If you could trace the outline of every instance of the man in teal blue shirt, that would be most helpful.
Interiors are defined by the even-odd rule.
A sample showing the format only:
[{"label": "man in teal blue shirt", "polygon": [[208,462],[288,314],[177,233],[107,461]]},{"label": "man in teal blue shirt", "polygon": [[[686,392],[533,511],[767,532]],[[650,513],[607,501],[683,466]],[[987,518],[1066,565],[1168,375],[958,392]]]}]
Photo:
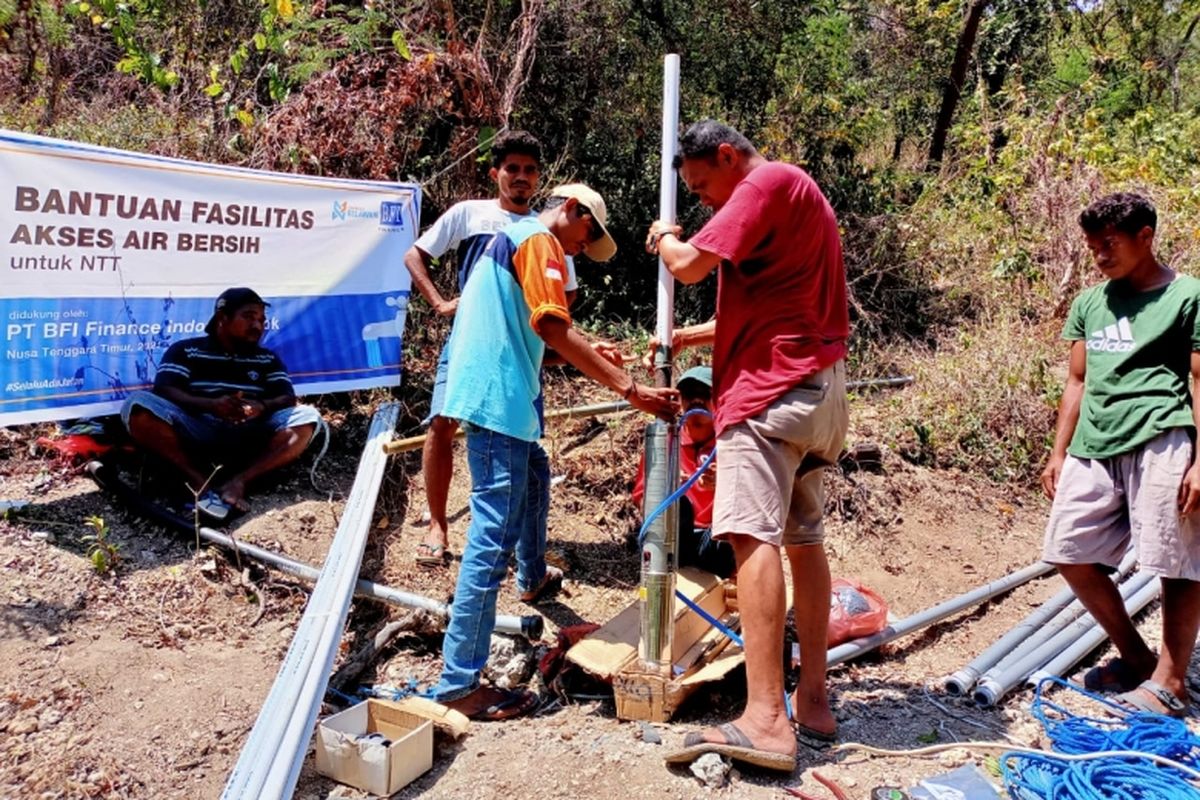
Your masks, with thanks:
[{"label": "man in teal blue shirt", "polygon": [[515,551],[518,564],[518,589],[524,601],[533,603],[555,590],[545,563],[546,524],[549,501],[549,469],[546,454],[538,443],[543,428],[540,373],[547,347],[588,376],[616,392],[638,409],[668,418],[676,412],[676,390],[641,386],[572,328],[564,287],[567,257],[584,253],[597,262],[610,259],[617,249],[605,227],[606,209],[602,196],[580,183],[556,188],[540,215],[513,223],[494,237],[463,289],[449,343],[449,367],[443,416],[456,420],[465,428],[472,487],[470,498],[471,519],[443,647],[444,668],[433,698],[473,718],[499,720],[527,713],[536,706],[536,696],[528,692],[506,691],[480,684],[480,674],[488,655],[500,583],[507,574],[509,557]]}]

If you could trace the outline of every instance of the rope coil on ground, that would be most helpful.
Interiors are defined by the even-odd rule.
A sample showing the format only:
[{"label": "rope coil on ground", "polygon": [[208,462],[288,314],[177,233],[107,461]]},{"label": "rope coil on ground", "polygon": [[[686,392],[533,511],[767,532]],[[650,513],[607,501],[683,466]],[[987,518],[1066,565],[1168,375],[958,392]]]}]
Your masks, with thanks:
[{"label": "rope coil on ground", "polygon": [[[1200,741],[1181,720],[1146,712],[1133,712],[1107,699],[1052,676],[1038,683],[1030,713],[1043,725],[1056,753],[1050,754],[1007,752],[999,759],[1005,783],[1014,800],[1032,800],[1044,798],[1083,800],[1118,798],[1175,800],[1179,798],[1200,799],[1200,791],[1179,773],[1200,779]],[[1048,685],[1062,685],[1108,708],[1118,716],[1103,718],[1076,715],[1043,696]],[[1107,752],[1111,756],[1101,760],[1076,760],[1063,757],[1090,755]]]}]

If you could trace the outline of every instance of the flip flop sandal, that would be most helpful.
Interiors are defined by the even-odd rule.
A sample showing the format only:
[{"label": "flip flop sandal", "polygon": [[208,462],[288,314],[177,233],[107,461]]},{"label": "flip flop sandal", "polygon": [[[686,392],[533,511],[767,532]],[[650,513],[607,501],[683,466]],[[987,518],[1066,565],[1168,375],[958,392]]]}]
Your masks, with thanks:
[{"label": "flip flop sandal", "polygon": [[213,490],[204,491],[194,504],[188,504],[207,517],[218,522],[223,522],[228,518],[233,507],[226,502]]},{"label": "flip flop sandal", "polygon": [[469,719],[477,721],[501,721],[525,715],[536,709],[539,704],[539,697],[531,691],[499,690],[504,699],[487,707],[466,715]]},{"label": "flip flop sandal", "polygon": [[799,741],[815,749],[826,749],[830,745],[837,741],[837,732],[826,732],[817,730],[793,721],[792,725]]},{"label": "flip flop sandal", "polygon": [[552,566],[547,566],[545,576],[539,585],[532,589],[520,593],[520,601],[532,604],[556,595],[561,591],[564,577],[562,570]]},{"label": "flip flop sandal", "polygon": [[1084,687],[1092,692],[1110,693],[1127,692],[1137,688],[1145,678],[1135,673],[1131,667],[1120,657],[1115,657],[1087,671],[1084,676]]},{"label": "flip flop sandal", "polygon": [[1144,680],[1134,689],[1119,695],[1115,699],[1116,703],[1134,712],[1144,712],[1162,715],[1177,719],[1184,719],[1188,713],[1188,706],[1175,695],[1157,682],[1150,680]]},{"label": "flip flop sandal", "polygon": [[795,754],[785,754],[757,749],[745,734],[733,723],[726,723],[715,728],[725,740],[724,742],[712,742],[704,740],[702,732],[692,732],[685,737],[683,748],[667,754],[664,759],[667,764],[679,764],[690,763],[706,753],[715,753],[754,766],[771,770],[790,773],[794,771],[796,759]]},{"label": "flip flop sandal", "polygon": [[446,547],[439,545],[432,545],[425,542],[420,542],[417,547],[417,553],[415,557],[415,561],[418,565],[426,567],[442,567],[446,565],[450,557]]}]

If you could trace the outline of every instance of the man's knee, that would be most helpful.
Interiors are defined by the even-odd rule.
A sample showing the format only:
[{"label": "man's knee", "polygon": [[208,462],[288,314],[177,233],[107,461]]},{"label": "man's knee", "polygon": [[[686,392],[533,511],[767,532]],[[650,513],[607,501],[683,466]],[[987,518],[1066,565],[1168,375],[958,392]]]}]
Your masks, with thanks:
[{"label": "man's knee", "polygon": [[132,404],[125,415],[125,426],[130,435],[135,441],[139,441],[147,436],[162,433],[164,429],[173,430],[170,425],[146,407],[136,404]]},{"label": "man's knee", "polygon": [[316,431],[316,423],[308,423],[290,427],[286,429],[289,433],[288,445],[306,447],[311,443]]}]

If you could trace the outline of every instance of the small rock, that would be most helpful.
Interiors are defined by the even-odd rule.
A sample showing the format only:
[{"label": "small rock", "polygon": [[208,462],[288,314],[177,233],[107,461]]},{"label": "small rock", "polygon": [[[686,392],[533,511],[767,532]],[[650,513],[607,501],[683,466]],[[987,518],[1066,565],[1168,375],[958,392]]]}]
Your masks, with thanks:
[{"label": "small rock", "polygon": [[640,722],[640,736],[642,741],[648,744],[652,744],[657,745],[662,744],[662,738],[655,728],[646,722]]},{"label": "small rock", "polygon": [[37,718],[30,716],[15,721],[8,726],[8,733],[15,735],[21,735],[39,731],[39,723]]},{"label": "small rock", "polygon": [[47,647],[54,647],[58,646],[61,642],[61,637],[56,635],[48,637],[43,644]]},{"label": "small rock", "polygon": [[57,724],[62,718],[62,713],[55,708],[48,708],[39,716],[39,727],[43,729]]},{"label": "small rock", "polygon": [[955,748],[938,754],[937,759],[940,764],[946,767],[957,767],[966,763],[971,758],[964,748]]},{"label": "small rock", "polygon": [[711,789],[720,789],[726,784],[731,765],[723,759],[719,754],[710,752],[701,756],[690,765],[690,772],[699,779],[702,784]]},{"label": "small rock", "polygon": [[502,635],[493,635],[491,642],[491,648],[484,674],[489,678],[492,684],[501,689],[512,689],[525,683],[531,675],[534,668],[533,652],[525,638]]},{"label": "small rock", "polygon": [[142,700],[138,700],[133,703],[133,708],[136,710],[140,710],[144,707],[144,703]]},{"label": "small rock", "polygon": [[103,784],[107,778],[106,773],[102,770],[95,770],[87,776],[87,781],[96,784]]},{"label": "small rock", "polygon": [[56,538],[53,533],[49,531],[39,530],[31,533],[31,538],[35,541],[45,542],[51,544],[55,542]]},{"label": "small rock", "polygon": [[847,776],[841,779],[840,782],[841,785],[847,788],[853,788],[857,786],[858,782],[855,778]]},{"label": "small rock", "polygon": [[163,683],[168,681],[168,677],[165,673],[161,672],[154,672],[151,679],[155,682]]}]

